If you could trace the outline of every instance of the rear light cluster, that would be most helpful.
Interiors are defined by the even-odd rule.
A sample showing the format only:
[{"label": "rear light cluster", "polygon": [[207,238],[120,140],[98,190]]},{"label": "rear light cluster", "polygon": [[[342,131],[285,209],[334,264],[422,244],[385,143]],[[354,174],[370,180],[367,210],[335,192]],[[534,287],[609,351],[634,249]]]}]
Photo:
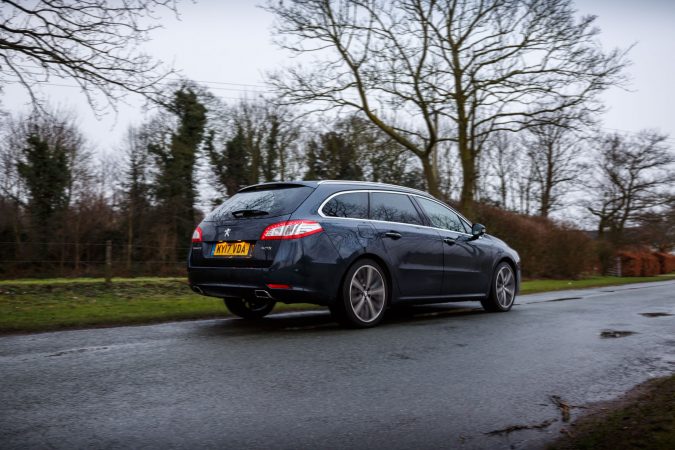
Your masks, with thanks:
[{"label": "rear light cluster", "polygon": [[202,229],[198,226],[194,231],[192,237],[192,242],[195,243],[201,243],[203,239],[202,236]]},{"label": "rear light cluster", "polygon": [[291,221],[286,221],[270,225],[263,232],[259,240],[283,240],[301,238],[324,231],[318,222],[305,220],[293,220]]}]

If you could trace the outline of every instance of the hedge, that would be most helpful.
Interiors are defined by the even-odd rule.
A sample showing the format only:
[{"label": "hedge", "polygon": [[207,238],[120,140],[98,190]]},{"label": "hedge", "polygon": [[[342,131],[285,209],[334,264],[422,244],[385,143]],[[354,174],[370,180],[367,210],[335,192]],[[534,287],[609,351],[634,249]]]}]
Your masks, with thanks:
[{"label": "hedge", "polygon": [[474,221],[484,224],[487,228],[487,232],[505,241],[520,254],[523,276],[532,278],[536,277],[553,278],[577,278],[586,272],[593,271],[597,263],[597,257],[594,242],[582,231],[558,224],[546,218],[534,217],[517,214],[487,205],[476,205]]},{"label": "hedge", "polygon": [[675,271],[675,255],[664,253],[654,253],[644,250],[635,250],[631,251],[620,251],[617,255],[621,262],[621,276],[651,276],[669,273]]}]

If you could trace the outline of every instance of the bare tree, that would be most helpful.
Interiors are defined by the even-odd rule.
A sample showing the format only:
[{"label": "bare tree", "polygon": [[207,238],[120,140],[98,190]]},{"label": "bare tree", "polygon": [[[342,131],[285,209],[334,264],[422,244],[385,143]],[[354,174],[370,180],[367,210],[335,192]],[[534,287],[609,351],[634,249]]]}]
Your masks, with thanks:
[{"label": "bare tree", "polygon": [[300,176],[297,166],[297,146],[300,140],[301,121],[289,108],[271,101],[245,99],[231,106],[226,106],[210,122],[211,131],[206,148],[213,172],[221,185],[226,188],[227,194],[231,195],[244,185],[257,183],[261,181],[281,181]]},{"label": "bare tree", "polygon": [[590,213],[598,218],[598,233],[602,238],[608,231],[610,240],[620,242],[623,236],[624,229],[642,215],[661,206],[668,199],[672,199],[675,177],[672,165],[675,163],[675,156],[666,143],[667,136],[653,131],[643,131],[633,137],[628,137],[615,134],[601,136],[598,140],[598,156],[595,162],[590,168],[591,178],[587,183],[587,188],[591,197],[585,201],[585,207]]},{"label": "bare tree", "polygon": [[598,110],[597,94],[613,84],[622,81],[622,70],[626,64],[625,52],[617,50],[606,53],[597,45],[598,30],[591,15],[578,20],[569,0],[497,0],[488,2],[477,0],[293,0],[288,2],[269,1],[266,8],[279,18],[275,31],[278,44],[296,54],[315,54],[310,70],[298,66],[272,76],[271,81],[290,103],[318,102],[317,109],[346,108],[359,111],[399,143],[420,158],[430,193],[440,195],[438,176],[434,164],[434,154],[439,143],[455,140],[459,152],[463,178],[461,205],[468,208],[473,201],[477,177],[477,160],[488,135],[499,130],[519,130],[554,112],[568,120],[575,119],[580,106]]},{"label": "bare tree", "polygon": [[567,192],[566,188],[576,179],[578,179],[579,167],[578,160],[581,150],[579,143],[580,138],[574,134],[572,130],[562,122],[554,122],[532,127],[527,132],[523,145],[530,159],[539,206],[539,216],[548,217],[549,213],[562,206],[562,200]]},{"label": "bare tree", "polygon": [[675,194],[668,198],[666,198],[665,207],[658,211],[649,211],[639,217],[637,221],[638,229],[637,237],[638,241],[662,252],[669,252],[675,249]]},{"label": "bare tree", "polygon": [[40,105],[40,95],[34,86],[50,81],[54,78],[66,78],[76,82],[94,110],[99,112],[101,105],[97,102],[96,93],[101,93],[110,105],[126,93],[136,93],[155,100],[162,98],[162,92],[156,85],[172,72],[161,69],[159,62],[142,53],[139,48],[140,44],[148,39],[149,32],[159,25],[154,24],[158,10],[165,9],[175,12],[176,0],[130,0],[109,2],[105,0],[38,0],[31,2],[16,0],[1,0],[0,5],[0,86],[7,83],[20,83],[28,92],[34,104]]},{"label": "bare tree", "polygon": [[486,158],[489,172],[485,178],[490,178],[494,181],[488,183],[488,189],[496,194],[497,202],[501,208],[508,208],[510,198],[513,194],[513,180],[518,175],[514,170],[513,164],[515,159],[520,157],[519,152],[520,148],[516,145],[510,134],[506,132],[493,133],[486,146]]},{"label": "bare tree", "polygon": [[[363,179],[370,181],[398,184],[406,184],[410,181],[409,176],[413,155],[370,121],[358,115],[350,115],[341,120],[337,120],[332,126],[332,130],[344,136],[355,150],[356,156],[349,164],[357,166],[362,170]],[[417,180],[417,188],[422,180]]]}]

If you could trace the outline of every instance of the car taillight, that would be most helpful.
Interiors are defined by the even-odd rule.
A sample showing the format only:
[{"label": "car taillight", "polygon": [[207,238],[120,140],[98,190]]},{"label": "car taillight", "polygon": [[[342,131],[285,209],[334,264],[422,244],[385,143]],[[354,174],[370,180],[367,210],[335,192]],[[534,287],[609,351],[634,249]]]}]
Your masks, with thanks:
[{"label": "car taillight", "polygon": [[281,240],[301,238],[323,231],[322,227],[318,222],[305,220],[291,220],[270,225],[264,230],[259,240]]},{"label": "car taillight", "polygon": [[198,226],[194,231],[192,237],[192,242],[195,243],[201,243],[202,241],[202,231],[200,227]]}]

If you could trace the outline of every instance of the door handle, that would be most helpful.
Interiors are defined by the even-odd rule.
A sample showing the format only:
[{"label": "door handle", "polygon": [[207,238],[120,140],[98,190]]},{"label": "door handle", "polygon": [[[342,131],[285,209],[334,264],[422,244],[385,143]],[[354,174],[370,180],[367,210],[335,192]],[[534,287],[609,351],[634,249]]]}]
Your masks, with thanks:
[{"label": "door handle", "polygon": [[391,238],[395,240],[399,239],[403,236],[400,233],[392,231],[384,233],[385,236]]},{"label": "door handle", "polygon": [[446,238],[443,239],[443,242],[449,245],[454,245],[456,243],[456,239],[446,237]]}]

